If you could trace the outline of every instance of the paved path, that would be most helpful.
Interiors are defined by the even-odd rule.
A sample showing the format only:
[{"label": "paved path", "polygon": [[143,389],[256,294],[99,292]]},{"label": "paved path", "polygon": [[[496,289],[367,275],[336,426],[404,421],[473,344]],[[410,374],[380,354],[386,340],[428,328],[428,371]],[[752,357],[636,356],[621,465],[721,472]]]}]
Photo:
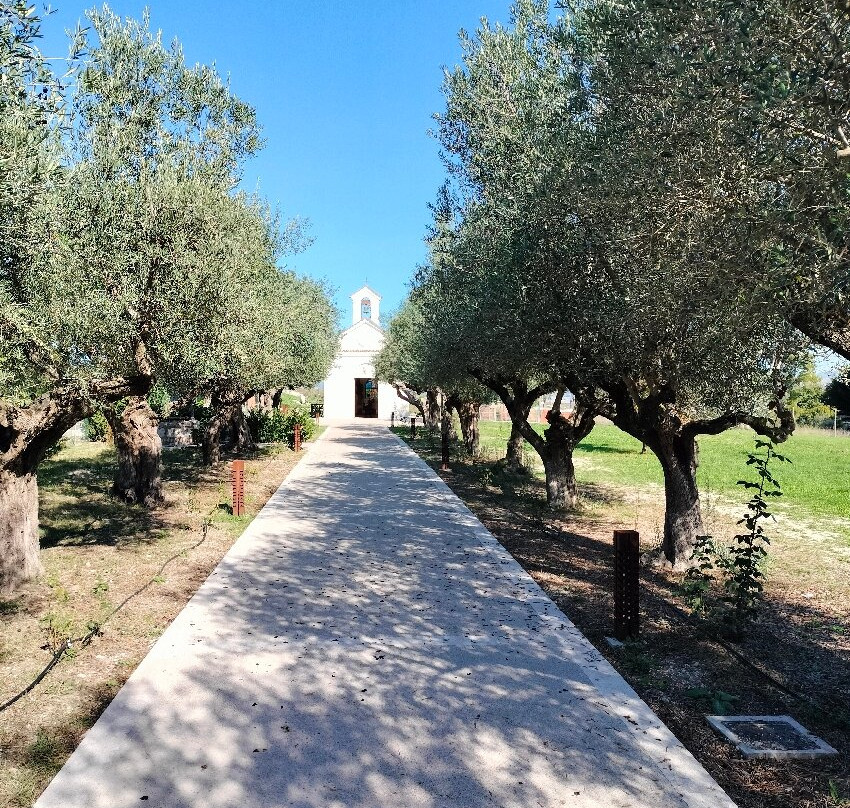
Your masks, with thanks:
[{"label": "paved path", "polygon": [[735,808],[725,795],[645,705],[439,479],[382,426],[362,423],[328,429],[150,652],[37,803],[37,808],[321,808],[529,808],[559,806],[622,808]]}]

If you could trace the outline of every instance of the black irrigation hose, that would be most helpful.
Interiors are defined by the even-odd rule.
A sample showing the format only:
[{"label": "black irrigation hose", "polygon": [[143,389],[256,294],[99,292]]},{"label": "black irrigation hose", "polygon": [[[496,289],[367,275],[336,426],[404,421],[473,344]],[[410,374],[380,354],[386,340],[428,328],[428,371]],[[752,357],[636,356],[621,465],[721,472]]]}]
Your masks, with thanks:
[{"label": "black irrigation hose", "polygon": [[147,589],[164,570],[167,565],[183,554],[197,548],[206,540],[211,521],[207,516],[203,524],[202,538],[194,544],[179,551],[164,561],[155,575],[145,584],[127,597],[117,606],[98,624],[92,627],[90,631],[80,637],[66,639],[54,653],[51,660],[32,682],[28,686],[8,700],[0,705],[0,713],[11,706],[30,692],[43,680],[73,646],[85,647],[91,643],[94,638],[102,634],[101,627],[132,599]]},{"label": "black irrigation hose", "polygon": [[79,637],[65,639],[54,653],[52,659],[28,686],[0,705],[0,712],[4,711],[33,690],[50,672],[70,649],[76,646],[83,648],[90,644],[95,637],[101,635],[103,625],[122,609],[126,606],[128,602],[139,595],[151,586],[169,564],[185,553],[195,549],[206,541],[211,521],[208,517],[203,524],[202,536],[196,543],[177,552],[164,561],[153,577],[143,585],[129,595],[119,604],[99,623],[95,625],[85,634]]}]

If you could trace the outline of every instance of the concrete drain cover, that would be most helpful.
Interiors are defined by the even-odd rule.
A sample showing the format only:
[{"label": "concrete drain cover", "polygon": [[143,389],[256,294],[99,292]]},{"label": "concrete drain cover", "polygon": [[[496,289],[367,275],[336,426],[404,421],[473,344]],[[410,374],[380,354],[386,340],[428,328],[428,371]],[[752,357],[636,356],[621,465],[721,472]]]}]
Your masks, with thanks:
[{"label": "concrete drain cover", "polygon": [[735,744],[746,758],[811,758],[820,756],[838,754],[836,750],[819,738],[811,734],[799,723],[786,714],[777,716],[707,716],[708,722],[725,737]]}]

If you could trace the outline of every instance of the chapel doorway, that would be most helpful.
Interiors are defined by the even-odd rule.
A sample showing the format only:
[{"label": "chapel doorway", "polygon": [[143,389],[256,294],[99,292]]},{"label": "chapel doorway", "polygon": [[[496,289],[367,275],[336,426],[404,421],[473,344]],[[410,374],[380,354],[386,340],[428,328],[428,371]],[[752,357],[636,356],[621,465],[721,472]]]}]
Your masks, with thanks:
[{"label": "chapel doorway", "polygon": [[367,378],[355,378],[355,417],[370,418],[378,418],[378,385],[376,380]]}]

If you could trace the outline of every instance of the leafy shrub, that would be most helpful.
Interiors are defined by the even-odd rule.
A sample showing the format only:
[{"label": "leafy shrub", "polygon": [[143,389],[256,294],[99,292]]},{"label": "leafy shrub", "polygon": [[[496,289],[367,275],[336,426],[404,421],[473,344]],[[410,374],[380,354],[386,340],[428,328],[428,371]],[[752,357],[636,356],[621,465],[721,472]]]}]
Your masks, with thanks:
[{"label": "leafy shrub", "polygon": [[106,442],[108,443],[112,441],[112,434],[111,429],[105,416],[102,412],[98,412],[83,422],[83,430],[85,438],[89,441],[96,442]]},{"label": "leafy shrub", "polygon": [[722,690],[714,690],[704,687],[696,687],[685,690],[685,695],[699,704],[701,708],[710,712],[715,715],[729,715],[735,708],[735,703],[739,701],[739,697],[728,693]]},{"label": "leafy shrub", "polygon": [[45,458],[51,458],[55,456],[65,448],[68,446],[68,439],[62,438],[59,440],[50,447],[49,447],[45,453]]},{"label": "leafy shrub", "polygon": [[302,441],[310,440],[315,435],[315,422],[310,416],[307,408],[302,406],[270,411],[255,409],[248,412],[247,417],[248,426],[252,437],[255,441],[266,443],[276,443],[285,442],[294,447],[295,424],[300,424]]},{"label": "leafy shrub", "polygon": [[168,391],[161,385],[157,382],[147,395],[147,402],[151,408],[159,418],[163,418],[169,413],[171,401]]},{"label": "leafy shrub", "polygon": [[249,430],[253,439],[258,442],[267,443],[278,443],[287,440],[285,420],[284,414],[277,410],[270,411],[259,409],[252,409],[246,416]]},{"label": "leafy shrub", "polygon": [[200,422],[208,422],[217,413],[213,407],[206,404],[203,399],[196,399],[187,409],[187,413],[186,417],[194,418]]},{"label": "leafy shrub", "polygon": [[186,419],[207,420],[212,416],[213,412],[211,407],[206,406],[204,398],[197,398],[195,399],[184,399],[173,402],[169,402],[169,417],[181,419]]},{"label": "leafy shrub", "polygon": [[290,446],[294,446],[295,430],[295,425],[300,423],[301,429],[301,441],[308,441],[314,437],[316,430],[315,421],[311,417],[307,407],[301,406],[291,408],[285,415],[285,427],[286,439]]},{"label": "leafy shrub", "polygon": [[267,414],[265,411],[258,409],[250,409],[246,415],[246,422],[251,436],[254,441],[262,442],[261,436],[264,431]]},{"label": "leafy shrub", "polygon": [[[734,536],[732,544],[725,548],[718,547],[709,536],[699,537],[692,558],[694,565],[687,571],[682,588],[687,602],[694,612],[722,622],[733,639],[740,640],[743,636],[746,626],[755,619],[762,597],[764,576],[762,568],[770,541],[763,529],[763,522],[773,518],[768,506],[769,499],[782,496],[780,484],[769,469],[773,461],[790,462],[786,457],[776,452],[773,442],[756,439],[754,452],[748,454],[747,465],[753,467],[758,477],[756,481],[739,480],[737,484],[752,492],[747,511],[738,523],[746,526],[746,531]],[[720,571],[724,593],[715,604],[710,587],[716,571]]]}]

